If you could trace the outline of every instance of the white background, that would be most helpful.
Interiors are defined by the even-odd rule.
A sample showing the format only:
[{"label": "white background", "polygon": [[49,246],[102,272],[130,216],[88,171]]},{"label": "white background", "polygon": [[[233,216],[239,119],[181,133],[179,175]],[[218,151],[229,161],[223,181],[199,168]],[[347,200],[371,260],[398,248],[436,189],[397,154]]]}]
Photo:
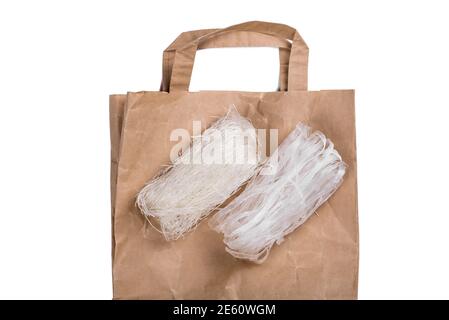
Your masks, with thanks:
[{"label": "white background", "polygon": [[[360,268],[359,299],[432,298],[449,298],[449,171],[449,96],[449,22],[446,1],[239,1],[17,1],[0,2],[0,120],[0,298],[111,298],[108,94],[128,91],[159,90],[162,52],[180,32],[204,28],[223,27],[250,20],[262,20],[285,23],[297,28],[310,47],[309,86],[311,90],[356,88],[360,231]],[[275,49],[242,49],[202,51],[198,54],[191,89],[273,90],[277,82],[278,59]]]}]

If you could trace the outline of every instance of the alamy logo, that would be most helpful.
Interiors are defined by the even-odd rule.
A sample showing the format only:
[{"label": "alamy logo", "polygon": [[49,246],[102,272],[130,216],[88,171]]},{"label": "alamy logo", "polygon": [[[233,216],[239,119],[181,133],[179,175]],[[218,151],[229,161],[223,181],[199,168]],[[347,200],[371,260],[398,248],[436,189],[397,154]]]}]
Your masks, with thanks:
[{"label": "alamy logo", "polygon": [[272,174],[277,164],[277,159],[276,152],[278,145],[278,129],[243,129],[235,126],[218,130],[210,128],[201,134],[202,125],[201,121],[192,121],[193,135],[186,128],[178,128],[171,131],[170,138],[170,142],[177,142],[172,148],[170,154],[170,159],[173,164],[179,163],[186,164],[195,164],[253,165],[263,163],[269,155],[272,155],[271,160],[262,167],[261,174]]}]

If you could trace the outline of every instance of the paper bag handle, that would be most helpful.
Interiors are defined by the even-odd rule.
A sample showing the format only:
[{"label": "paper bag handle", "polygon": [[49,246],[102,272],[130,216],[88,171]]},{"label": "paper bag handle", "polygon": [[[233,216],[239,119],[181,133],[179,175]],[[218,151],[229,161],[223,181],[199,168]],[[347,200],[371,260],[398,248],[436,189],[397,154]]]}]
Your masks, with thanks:
[{"label": "paper bag handle", "polygon": [[[278,38],[265,34],[247,31],[239,31],[238,37],[246,46],[263,47],[268,46],[273,47],[279,47],[279,60],[280,64],[279,81],[279,90],[284,92],[287,88],[287,77],[291,43],[287,40]],[[206,35],[210,33],[218,31],[222,29],[206,29],[202,30],[197,30],[181,33],[168,48],[164,50],[163,57],[163,66],[162,79],[160,91],[169,91],[170,82],[176,50],[180,49]],[[197,47],[199,50],[209,48],[213,48],[236,47],[235,33],[222,33],[206,41]]]},{"label": "paper bag handle", "polygon": [[[192,41],[183,47],[176,50],[173,65],[169,86],[169,91],[188,91],[196,52],[206,41],[210,41],[220,35],[227,33],[232,33],[235,37],[233,46],[239,47],[260,46],[251,41],[245,42],[238,36],[239,32],[251,32],[246,35],[257,33],[270,36],[270,40],[273,40],[273,36],[282,40],[290,40],[291,44],[288,67],[287,78],[287,90],[307,90],[308,47],[297,31],[287,25],[256,21],[252,21],[211,32]],[[266,45],[281,48],[279,41],[266,43]]]}]

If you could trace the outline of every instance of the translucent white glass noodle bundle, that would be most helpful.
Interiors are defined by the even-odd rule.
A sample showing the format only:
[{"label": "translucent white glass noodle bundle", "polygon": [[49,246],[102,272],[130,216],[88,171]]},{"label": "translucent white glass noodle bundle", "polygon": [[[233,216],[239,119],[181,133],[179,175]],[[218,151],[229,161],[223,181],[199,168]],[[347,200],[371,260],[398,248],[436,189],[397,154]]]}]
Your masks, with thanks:
[{"label": "translucent white glass noodle bundle", "polygon": [[299,123],[263,166],[262,171],[249,182],[245,190],[227,206],[219,211],[211,220],[210,225],[217,231],[223,233],[227,251],[237,258],[249,260],[261,264],[267,257],[271,248],[275,243],[280,244],[286,235],[293,231],[310,217],[320,205],[330,197],[342,182],[346,167],[339,154],[334,148],[333,144],[320,132],[309,133],[311,129],[307,126]]},{"label": "translucent white glass noodle bundle", "polygon": [[225,116],[214,123],[199,137],[193,137],[193,142],[173,162],[171,166],[161,172],[140,191],[137,197],[137,204],[141,211],[147,218],[154,217],[159,221],[161,231],[166,240],[176,240],[192,229],[204,218],[237,191],[239,187],[254,175],[259,165],[260,157],[256,131],[252,124],[232,107]]}]

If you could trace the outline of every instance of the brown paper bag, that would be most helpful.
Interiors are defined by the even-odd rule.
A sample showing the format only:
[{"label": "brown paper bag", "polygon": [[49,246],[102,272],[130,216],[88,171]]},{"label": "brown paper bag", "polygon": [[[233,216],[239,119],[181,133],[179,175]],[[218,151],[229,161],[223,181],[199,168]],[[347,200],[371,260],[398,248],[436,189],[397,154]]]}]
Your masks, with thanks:
[{"label": "brown paper bag", "polygon": [[[358,234],[354,90],[307,91],[308,48],[296,30],[285,25],[261,22],[249,22],[223,29],[203,30],[183,33],[164,52],[163,79],[160,92],[141,92],[110,96],[110,115],[112,154],[111,176],[112,214],[113,295],[115,299],[355,299],[357,295],[358,269]],[[220,235],[209,228],[207,221],[203,221],[196,230],[178,241],[166,242],[161,234],[149,227],[135,205],[136,194],[169,160],[169,153],[175,142],[169,142],[170,131],[179,128],[192,129],[192,120],[200,120],[205,130],[218,116],[223,116],[231,104],[236,105],[240,113],[250,119],[256,128],[278,129],[280,143],[300,120],[322,132],[332,140],[348,166],[343,184],[331,198],[304,225],[288,236],[280,246],[275,245],[266,261],[260,265],[237,260],[226,252]],[[279,84],[280,91],[274,92],[230,92],[220,91],[188,92],[196,49],[218,47],[241,47],[245,46],[270,46],[279,48],[281,65]]]}]

